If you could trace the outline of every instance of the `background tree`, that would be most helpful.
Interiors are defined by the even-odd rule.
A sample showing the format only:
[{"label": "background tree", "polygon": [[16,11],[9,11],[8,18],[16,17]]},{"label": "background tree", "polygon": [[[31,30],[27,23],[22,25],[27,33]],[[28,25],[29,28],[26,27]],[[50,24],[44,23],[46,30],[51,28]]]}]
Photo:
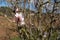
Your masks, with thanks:
[{"label": "background tree", "polygon": [[[59,13],[57,11],[60,8],[58,4],[60,3],[58,1],[54,0],[54,2],[51,2],[51,0],[36,0],[37,2],[34,1],[35,4],[34,4],[37,9],[38,13],[34,16],[34,24],[36,24],[38,29],[36,30],[41,31],[41,35],[42,35],[42,40],[45,38],[43,36],[46,35],[45,33],[48,33],[47,37],[48,36],[47,39],[50,39],[52,35],[52,34],[55,34],[55,33],[52,33],[53,30],[52,30],[53,26],[52,25],[53,22],[52,21],[55,21],[54,16],[56,15],[54,13]],[[24,11],[26,11],[25,14],[27,12],[25,8],[26,7],[26,1],[28,1],[29,4],[29,11],[28,11],[28,16],[26,15],[29,21],[29,23],[31,22],[31,15],[30,15],[31,13],[30,12],[32,11],[30,10],[30,2],[31,0],[25,0],[23,2],[24,3],[24,8],[23,9],[24,9]],[[8,2],[10,2],[13,6],[17,6],[17,5],[19,6],[20,5],[21,6],[21,2],[22,2],[22,0],[16,0],[16,1],[12,1],[12,0],[9,1]],[[36,16],[38,14],[38,19],[39,20],[38,23],[36,21],[37,21],[37,16]],[[34,34],[31,32],[32,30],[30,29],[30,32],[31,34]],[[45,13],[45,14],[42,14],[42,13]],[[31,27],[31,25],[28,26]],[[38,26],[37,24],[39,24]],[[35,29],[32,29],[35,30]],[[20,4],[18,5],[18,4]],[[44,9],[46,9],[44,10]],[[34,27],[36,27],[34,26]],[[19,2],[18,2],[19,1]],[[42,10],[43,10],[43,11]],[[44,12],[45,11],[45,12]],[[35,14],[35,13],[34,13]],[[54,19],[54,20],[53,19]],[[47,20],[47,21],[46,21]],[[49,20],[49,21],[48,21]],[[55,26],[54,26],[55,27]],[[39,32],[40,33],[40,32]],[[54,35],[55,36],[55,35]],[[34,37],[33,38],[34,38]]]}]

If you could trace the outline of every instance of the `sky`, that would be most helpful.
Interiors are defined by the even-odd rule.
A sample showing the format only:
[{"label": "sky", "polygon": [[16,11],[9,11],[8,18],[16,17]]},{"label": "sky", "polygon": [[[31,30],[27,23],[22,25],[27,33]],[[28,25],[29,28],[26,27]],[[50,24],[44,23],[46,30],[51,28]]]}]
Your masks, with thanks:
[{"label": "sky", "polygon": [[[33,2],[34,0],[29,1],[31,2],[30,5],[30,10],[36,11],[37,10]],[[5,1],[7,0],[0,0],[0,6],[6,6],[11,5]],[[46,9],[44,7],[42,11],[42,12],[46,13]],[[28,3],[26,1],[26,8],[28,8]],[[54,2],[54,0],[51,0],[51,4],[55,3]],[[43,2],[49,1],[47,0],[43,0]],[[23,2],[21,6],[23,7],[23,5],[24,7]],[[52,8],[51,6],[50,8]],[[58,0],[58,1],[59,1],[60,0]]]},{"label": "sky", "polygon": [[[0,0],[0,6],[6,6],[11,5],[5,1],[7,0]],[[30,6],[30,10],[36,10],[36,8],[35,8],[32,0],[31,1]],[[28,3],[26,3],[26,8],[28,8]],[[23,5],[24,7],[23,2],[21,6],[23,7]]]},{"label": "sky", "polygon": [[[6,0],[0,0],[0,6],[8,6],[8,3],[6,2]],[[34,8],[34,5],[33,2],[34,0],[32,0],[30,1],[31,3],[30,3],[30,6],[31,8]],[[26,3],[26,6],[28,6],[28,3]],[[52,0],[52,2],[54,1]],[[46,0],[47,1],[47,0]],[[45,2],[45,1],[44,2]],[[27,7],[26,8],[27,8]]]},{"label": "sky", "polygon": [[0,0],[0,6],[7,6],[8,3],[4,0]]}]

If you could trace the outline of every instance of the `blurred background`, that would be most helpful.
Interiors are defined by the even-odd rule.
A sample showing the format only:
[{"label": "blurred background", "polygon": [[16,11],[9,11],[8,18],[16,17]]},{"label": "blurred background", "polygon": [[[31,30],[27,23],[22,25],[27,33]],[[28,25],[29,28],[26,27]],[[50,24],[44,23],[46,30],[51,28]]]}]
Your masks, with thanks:
[{"label": "blurred background", "polygon": [[[60,0],[0,0],[0,40],[60,40]],[[12,21],[15,14],[14,10],[15,12],[15,7],[20,7],[18,8],[23,10],[21,11],[24,11],[23,15],[24,13],[25,23],[26,23],[25,26],[20,29],[21,28],[18,28],[17,23],[13,23]],[[17,28],[20,30],[16,31],[18,29]]]}]

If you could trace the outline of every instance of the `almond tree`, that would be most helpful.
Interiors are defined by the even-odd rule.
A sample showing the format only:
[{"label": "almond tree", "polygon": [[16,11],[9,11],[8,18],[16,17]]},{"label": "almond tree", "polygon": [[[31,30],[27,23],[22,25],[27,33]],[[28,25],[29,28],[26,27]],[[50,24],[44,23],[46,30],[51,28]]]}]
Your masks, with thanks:
[{"label": "almond tree", "polygon": [[[38,11],[38,18],[39,20],[38,20],[38,25],[36,24],[38,26],[38,30],[40,30],[41,31],[42,36],[45,36],[43,34],[44,32],[49,30],[49,34],[53,32],[51,32],[52,29],[51,28],[52,28],[52,24],[53,22],[52,22],[54,17],[53,14],[57,10],[56,8],[58,3],[60,3],[60,1],[59,2],[56,2],[56,0],[54,0],[55,1],[53,5],[52,6],[50,0],[45,1],[45,0],[37,0],[37,3],[35,3],[35,6],[37,8],[37,11]],[[48,24],[48,26],[46,25],[46,23],[45,24],[46,26],[42,26],[42,23],[43,23],[42,20],[43,17],[42,17],[42,8],[43,8],[43,6],[46,8],[46,16],[48,15],[49,12],[49,15],[50,15],[50,20],[52,21]],[[11,4],[15,6],[18,6],[19,2],[21,2],[22,0],[6,0],[11,3]],[[29,9],[30,9],[30,0],[24,0],[24,11],[26,13],[26,8],[25,7],[26,5],[25,4],[26,4],[26,1],[28,1],[28,4],[29,4]],[[30,19],[32,17],[30,16],[30,10],[29,10],[28,14],[29,13],[28,16],[26,15],[27,16],[30,22],[29,23],[31,22],[31,19]],[[52,9],[52,12],[50,12],[51,11],[50,8]],[[50,36],[47,37],[49,38]],[[21,6],[21,3],[20,3]],[[43,40],[44,38],[42,39]],[[20,1],[18,2],[18,1]],[[35,20],[36,21],[36,20]],[[44,20],[43,20],[44,21]],[[36,22],[35,22],[36,23]],[[29,26],[30,27],[30,26]],[[48,40],[49,40],[49,39]]]}]

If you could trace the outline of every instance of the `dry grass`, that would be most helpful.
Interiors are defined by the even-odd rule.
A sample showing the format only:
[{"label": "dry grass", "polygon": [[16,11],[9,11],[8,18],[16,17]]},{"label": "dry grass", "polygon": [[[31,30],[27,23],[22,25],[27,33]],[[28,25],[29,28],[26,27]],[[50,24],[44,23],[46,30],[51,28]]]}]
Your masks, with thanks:
[{"label": "dry grass", "polygon": [[[23,27],[22,29],[20,29],[20,38],[21,40],[26,39],[26,40],[39,40],[39,39],[43,40],[44,38],[43,38],[44,32],[47,32],[48,34],[46,39],[48,40],[48,37],[49,37],[49,32],[50,32],[49,29],[51,26],[53,26],[54,30],[52,30],[53,32],[57,32],[57,31],[54,31],[54,30],[57,30],[57,28],[60,26],[60,18],[59,18],[60,17],[60,14],[58,15],[58,14],[52,14],[54,16],[53,19],[51,19],[51,14],[43,14],[41,15],[42,17],[41,20],[37,14],[34,14],[34,15],[29,15],[28,13],[26,16],[28,17],[25,17],[26,26]],[[16,31],[16,27],[18,27],[16,26],[16,23],[13,23],[11,22],[5,17],[0,16],[0,40],[8,40],[14,37],[19,35],[18,32]],[[52,20],[52,24],[51,24],[51,20]],[[55,40],[56,38],[54,38]],[[12,20],[10,19],[10,20]],[[39,23],[39,22],[41,22]],[[32,25],[32,24],[34,24]],[[51,37],[51,35],[50,36]],[[53,33],[52,33],[53,34]],[[54,33],[55,34],[55,33]],[[55,35],[54,35],[55,36]]]}]

